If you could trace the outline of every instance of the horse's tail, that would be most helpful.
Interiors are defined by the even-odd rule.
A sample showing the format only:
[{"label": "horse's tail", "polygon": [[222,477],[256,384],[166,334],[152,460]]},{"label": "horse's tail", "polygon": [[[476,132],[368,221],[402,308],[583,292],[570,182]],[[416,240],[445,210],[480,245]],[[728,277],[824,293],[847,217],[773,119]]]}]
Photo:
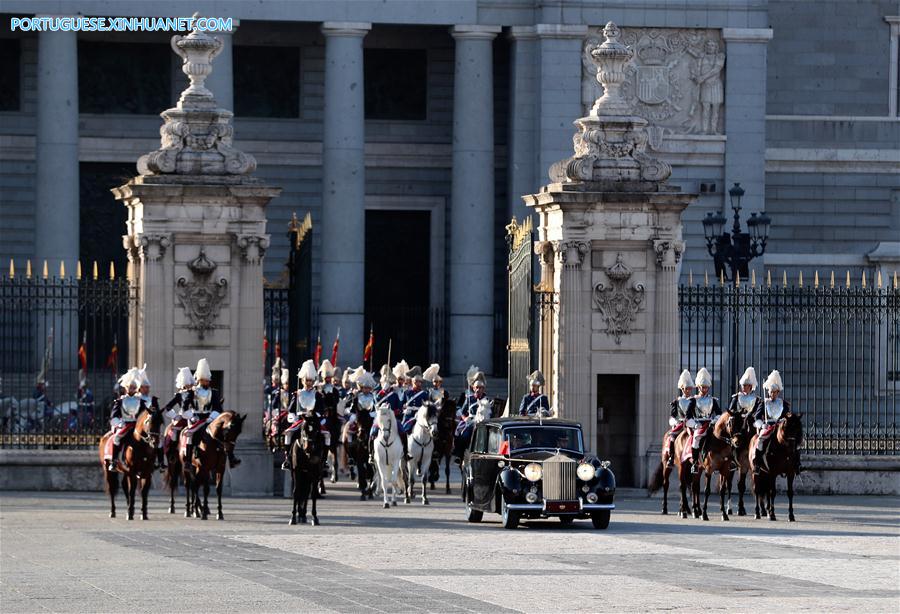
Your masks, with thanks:
[{"label": "horse's tail", "polygon": [[661,488],[663,484],[663,479],[664,469],[661,461],[657,466],[648,483],[647,489],[649,494],[653,494]]}]

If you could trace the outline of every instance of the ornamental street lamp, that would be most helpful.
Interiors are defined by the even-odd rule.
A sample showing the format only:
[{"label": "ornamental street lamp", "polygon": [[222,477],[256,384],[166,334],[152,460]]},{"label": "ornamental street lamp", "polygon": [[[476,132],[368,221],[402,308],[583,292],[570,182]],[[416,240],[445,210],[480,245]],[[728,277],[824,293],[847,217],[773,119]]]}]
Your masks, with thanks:
[{"label": "ornamental street lamp", "polygon": [[[741,200],[745,192],[737,182],[729,191],[731,207],[735,213],[731,233],[723,230],[727,220],[721,212],[708,213],[703,220],[704,233],[709,254],[713,257],[716,275],[732,281],[739,275],[746,280],[749,274],[748,264],[750,260],[763,254],[766,246],[771,218],[764,212],[758,214],[752,213],[747,223],[749,232],[742,232],[740,221]],[[726,272],[726,265],[730,270],[730,277]]]}]

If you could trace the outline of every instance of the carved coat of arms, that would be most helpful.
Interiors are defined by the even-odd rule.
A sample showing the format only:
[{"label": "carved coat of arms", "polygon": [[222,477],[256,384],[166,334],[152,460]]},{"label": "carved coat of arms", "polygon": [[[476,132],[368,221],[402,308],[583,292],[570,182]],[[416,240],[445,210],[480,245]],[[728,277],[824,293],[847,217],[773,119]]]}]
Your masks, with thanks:
[{"label": "carved coat of arms", "polygon": [[644,298],[644,285],[637,282],[629,284],[632,272],[624,263],[623,255],[618,253],[614,264],[605,271],[610,281],[610,287],[600,282],[594,288],[594,305],[601,313],[607,326],[606,333],[614,337],[617,345],[621,344],[621,336],[631,332],[631,326],[635,319]]},{"label": "carved coat of arms", "polygon": [[224,278],[214,279],[214,273],[217,265],[206,256],[205,252],[202,247],[198,256],[187,264],[193,278],[189,280],[181,276],[176,283],[176,296],[184,309],[189,321],[189,328],[197,331],[199,339],[204,339],[207,331],[213,329],[221,307],[227,295],[228,282]]}]

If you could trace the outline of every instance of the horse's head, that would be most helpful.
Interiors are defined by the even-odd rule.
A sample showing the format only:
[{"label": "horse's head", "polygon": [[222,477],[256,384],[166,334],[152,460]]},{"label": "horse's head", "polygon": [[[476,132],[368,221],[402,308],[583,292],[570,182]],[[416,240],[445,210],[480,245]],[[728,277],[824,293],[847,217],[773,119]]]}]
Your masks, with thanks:
[{"label": "horse's head", "polygon": [[135,427],[135,436],[142,440],[154,449],[158,447],[159,438],[163,422],[163,411],[153,408],[143,410],[139,415]]},{"label": "horse's head", "polygon": [[247,417],[236,412],[226,411],[221,414],[213,423],[210,427],[210,431],[214,439],[219,441],[223,446],[225,450],[229,454],[233,452],[236,442],[242,431],[243,424]]},{"label": "horse's head", "polygon": [[790,412],[785,413],[784,420],[778,425],[777,436],[778,443],[797,449],[801,444],[803,439],[802,424],[802,414]]},{"label": "horse's head", "polygon": [[318,421],[314,419],[306,418],[301,427],[300,442],[303,449],[307,456],[313,457],[317,457],[321,455],[321,451],[324,446],[324,440],[320,430]]},{"label": "horse's head", "polygon": [[376,412],[375,423],[384,439],[389,440],[392,433],[395,421],[395,416],[393,410],[389,404],[381,404],[377,406]]},{"label": "horse's head", "polygon": [[438,407],[433,403],[427,402],[418,409],[416,422],[424,428],[430,431],[432,437],[436,436],[438,431]]},{"label": "horse's head", "polygon": [[731,440],[731,445],[735,448],[741,448],[746,431],[745,426],[747,421],[745,415],[740,412],[733,412],[727,411],[723,414],[724,422],[724,434]]}]

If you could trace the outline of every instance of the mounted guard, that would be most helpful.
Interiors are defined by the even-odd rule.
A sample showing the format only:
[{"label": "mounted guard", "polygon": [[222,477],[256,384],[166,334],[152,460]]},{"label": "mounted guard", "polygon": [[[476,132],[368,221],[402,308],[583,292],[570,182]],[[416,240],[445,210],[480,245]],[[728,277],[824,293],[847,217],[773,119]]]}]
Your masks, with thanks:
[{"label": "mounted guard", "polygon": [[714,423],[722,413],[718,398],[711,396],[712,376],[706,368],[702,368],[697,372],[696,385],[699,390],[699,394],[695,396],[694,404],[690,407],[686,423],[691,432],[692,442],[692,473],[698,473],[700,464],[705,453],[705,445],[710,425]]},{"label": "mounted guard", "polygon": [[[763,386],[767,394],[765,401],[757,405],[753,416],[755,426],[757,430],[757,442],[754,450],[753,465],[753,475],[758,475],[765,461],[766,454],[773,434],[777,426],[791,410],[791,404],[780,397],[783,390],[783,383],[779,370],[773,370],[768,377]],[[796,464],[799,474],[799,460]]]},{"label": "mounted guard", "polygon": [[667,466],[671,468],[675,463],[675,441],[682,432],[689,414],[694,412],[695,399],[694,394],[695,385],[690,372],[686,369],[680,374],[677,385],[682,394],[671,402],[671,409],[669,421],[670,428],[667,435],[669,453],[667,459]]},{"label": "mounted guard", "polygon": [[125,393],[115,400],[112,409],[110,422],[112,427],[111,434],[108,438],[105,454],[105,460],[107,460],[107,470],[113,472],[121,470],[119,457],[125,438],[134,428],[137,417],[141,410],[145,408],[138,390],[140,383],[140,371],[137,367],[133,367],[117,380],[118,385],[125,389]]},{"label": "mounted guard", "polygon": [[291,425],[285,430],[284,439],[286,453],[282,466],[282,470],[292,470],[290,453],[295,437],[305,421],[309,420],[318,423],[326,438],[326,445],[328,445],[330,437],[324,423],[324,397],[316,388],[317,371],[313,360],[306,360],[297,373],[302,387],[294,393],[288,411],[288,421]]}]

